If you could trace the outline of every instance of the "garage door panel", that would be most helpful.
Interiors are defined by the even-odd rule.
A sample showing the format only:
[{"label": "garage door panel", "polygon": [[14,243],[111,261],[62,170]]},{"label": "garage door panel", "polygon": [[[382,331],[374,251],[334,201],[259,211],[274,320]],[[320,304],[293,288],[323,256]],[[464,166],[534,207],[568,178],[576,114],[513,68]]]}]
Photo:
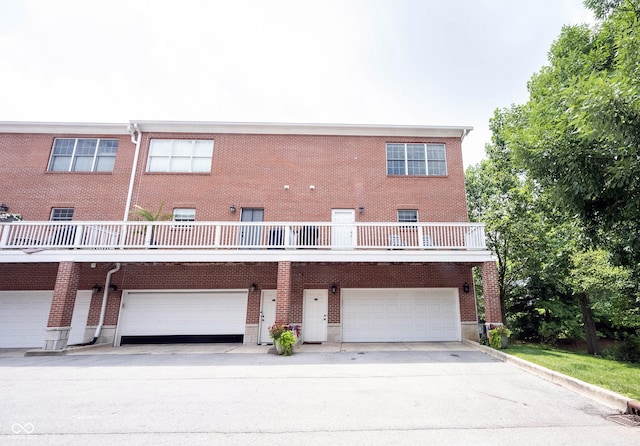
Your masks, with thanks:
[{"label": "garage door panel", "polygon": [[343,289],[342,316],[342,338],[344,342],[393,342],[442,341],[459,341],[461,337],[457,289],[387,289],[381,290]]},{"label": "garage door panel", "polygon": [[245,331],[247,304],[247,291],[168,292],[153,292],[129,292],[124,296],[119,325],[119,336],[156,336],[189,335],[243,335]]}]

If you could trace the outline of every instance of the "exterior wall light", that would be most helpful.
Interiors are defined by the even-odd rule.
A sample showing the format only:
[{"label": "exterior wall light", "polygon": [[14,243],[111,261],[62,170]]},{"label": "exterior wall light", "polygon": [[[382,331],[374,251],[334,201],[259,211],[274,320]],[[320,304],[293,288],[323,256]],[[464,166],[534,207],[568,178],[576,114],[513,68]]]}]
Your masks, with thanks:
[{"label": "exterior wall light", "polygon": [[465,282],[462,287],[465,294],[469,293],[470,289],[469,283]]},{"label": "exterior wall light", "polygon": [[337,286],[335,283],[331,285],[331,292],[332,294],[336,294],[337,290]]},{"label": "exterior wall light", "polygon": [[257,289],[257,285],[256,283],[252,283],[251,287],[250,285],[250,290],[251,292],[255,292]]},{"label": "exterior wall light", "polygon": [[8,212],[9,208],[5,203],[1,203],[3,204],[0,204],[0,212]]},{"label": "exterior wall light", "polygon": [[363,207],[365,206],[361,206],[358,208],[359,214],[363,214],[365,208]]},{"label": "exterior wall light", "polygon": [[229,209],[231,213],[235,213],[236,212],[236,208],[234,204],[232,204]]},{"label": "exterior wall light", "polygon": [[117,290],[117,286],[114,284],[110,284],[109,286],[109,290],[112,291],[112,292]]},{"label": "exterior wall light", "polygon": [[95,293],[101,292],[102,288],[100,285],[96,284],[92,287],[92,292]]}]

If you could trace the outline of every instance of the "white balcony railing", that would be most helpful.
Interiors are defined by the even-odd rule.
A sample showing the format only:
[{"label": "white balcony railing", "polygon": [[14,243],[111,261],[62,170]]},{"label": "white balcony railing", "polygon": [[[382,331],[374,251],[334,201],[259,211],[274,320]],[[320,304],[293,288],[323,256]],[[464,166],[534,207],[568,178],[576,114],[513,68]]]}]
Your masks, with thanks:
[{"label": "white balcony railing", "polygon": [[133,221],[123,222],[71,221],[60,222],[40,221],[17,221],[0,225],[0,250],[15,249],[157,249],[198,249],[221,250],[254,249],[381,250],[486,250],[484,225],[480,223],[360,223],[344,224],[321,222],[260,222],[256,223],[240,222],[147,222]]}]

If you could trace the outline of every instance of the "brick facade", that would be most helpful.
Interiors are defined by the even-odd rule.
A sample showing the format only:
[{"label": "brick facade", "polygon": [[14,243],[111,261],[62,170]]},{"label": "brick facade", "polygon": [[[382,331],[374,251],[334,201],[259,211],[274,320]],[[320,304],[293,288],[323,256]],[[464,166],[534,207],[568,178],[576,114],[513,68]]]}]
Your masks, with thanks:
[{"label": "brick facade", "polygon": [[[397,211],[403,209],[418,210],[419,222],[467,222],[467,210],[460,136],[399,136],[400,130],[389,131],[391,136],[360,136],[313,134],[270,134],[209,132],[147,132],[143,130],[130,203],[155,211],[164,203],[164,211],[170,214],[174,208],[195,208],[197,221],[239,221],[244,208],[264,208],[264,221],[331,222],[332,209],[355,209],[356,222],[397,222]],[[341,290],[351,288],[458,288],[461,322],[471,324],[477,321],[474,292],[463,292],[463,283],[473,284],[472,269],[477,263],[399,262],[335,262],[329,263],[280,261],[276,262],[216,263],[128,262],[111,279],[118,289],[109,292],[104,323],[108,326],[117,326],[123,290],[248,290],[246,325],[257,326],[260,322],[261,290],[277,290],[276,317],[277,322],[302,324],[304,289],[329,289],[328,324],[341,324]],[[123,134],[101,133],[0,133],[1,174],[5,183],[13,186],[4,190],[0,199],[27,220],[48,220],[53,207],[74,207],[73,221],[119,221],[128,212],[125,208],[136,146],[123,128]],[[0,290],[53,290],[54,294],[48,325],[54,328],[70,324],[76,290],[89,290],[95,285],[104,286],[105,276],[115,263],[8,263],[0,264]],[[84,138],[99,137],[119,140],[113,173],[69,172],[47,172],[53,143],[56,137]],[[146,168],[151,140],[156,138],[214,140],[211,173],[147,173]],[[386,145],[390,142],[445,143],[447,172],[446,176],[389,176],[386,172]],[[103,296],[101,292],[93,294],[87,324],[90,328],[98,324]],[[485,296],[493,290],[491,272],[486,273]],[[487,317],[494,317],[490,298],[487,304]],[[232,203],[238,212],[229,211]],[[329,291],[335,283],[336,293]],[[483,271],[491,270],[484,263]]]},{"label": "brick facade", "polygon": [[498,277],[497,267],[495,262],[484,262],[482,266],[483,288],[483,292],[485,304],[485,316],[487,324],[496,323],[503,323],[502,319],[500,303],[500,295]]}]

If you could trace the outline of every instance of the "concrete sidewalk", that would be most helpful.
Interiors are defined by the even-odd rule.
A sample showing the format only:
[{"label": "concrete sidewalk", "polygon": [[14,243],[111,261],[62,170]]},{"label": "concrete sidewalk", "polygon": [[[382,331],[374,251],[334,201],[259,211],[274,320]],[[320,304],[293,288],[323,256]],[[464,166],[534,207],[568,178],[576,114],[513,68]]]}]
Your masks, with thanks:
[{"label": "concrete sidewalk", "polygon": [[[105,354],[113,355],[194,354],[218,354],[222,353],[241,354],[274,353],[275,349],[272,345],[258,345],[254,344],[246,345],[234,343],[221,343],[217,344],[162,344],[124,345],[116,348],[110,345],[103,345],[71,347],[67,350],[66,355]],[[398,352],[421,351],[470,351],[474,347],[457,342],[438,342],[436,343],[333,343],[311,344],[297,344],[294,348],[294,353],[327,353],[350,352]]]}]

